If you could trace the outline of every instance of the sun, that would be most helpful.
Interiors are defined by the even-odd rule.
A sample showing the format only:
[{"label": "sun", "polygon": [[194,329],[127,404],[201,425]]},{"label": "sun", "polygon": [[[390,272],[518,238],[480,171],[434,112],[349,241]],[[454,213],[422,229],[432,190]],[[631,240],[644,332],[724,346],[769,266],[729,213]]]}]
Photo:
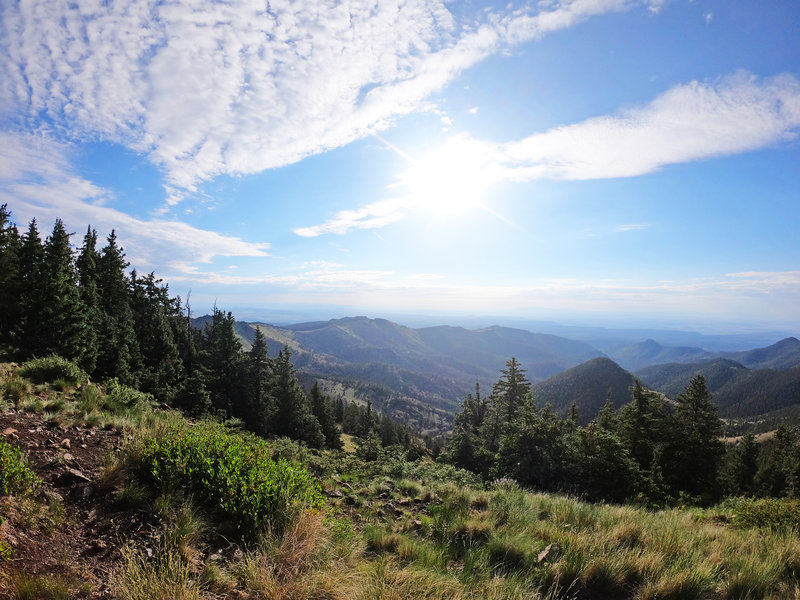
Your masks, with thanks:
[{"label": "sun", "polygon": [[456,137],[446,142],[432,152],[419,159],[413,159],[413,164],[405,171],[399,175],[397,185],[404,190],[410,204],[424,211],[449,215],[463,214],[481,206],[487,190],[496,180],[489,153],[485,144],[463,137]]}]

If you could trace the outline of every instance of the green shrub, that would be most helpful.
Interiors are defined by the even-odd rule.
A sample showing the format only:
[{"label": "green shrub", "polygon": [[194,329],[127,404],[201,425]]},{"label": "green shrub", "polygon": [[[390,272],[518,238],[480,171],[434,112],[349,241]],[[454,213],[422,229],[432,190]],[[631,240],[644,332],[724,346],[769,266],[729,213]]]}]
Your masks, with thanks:
[{"label": "green shrub", "polygon": [[784,530],[800,528],[800,499],[794,498],[764,498],[762,499],[738,499],[729,501],[732,511],[732,523],[742,527],[760,527]]},{"label": "green shrub", "polygon": [[318,486],[307,470],[284,459],[273,460],[270,456],[270,448],[263,440],[231,434],[218,424],[204,423],[193,427],[173,426],[163,436],[143,440],[140,452],[140,473],[162,490],[173,488],[183,489],[213,512],[224,518],[235,522],[243,535],[251,535],[265,527],[281,529],[293,520],[302,508],[308,506],[322,506],[322,496]]},{"label": "green shrub", "polygon": [[119,408],[136,409],[143,409],[152,405],[154,400],[152,395],[121,384],[114,378],[106,384],[106,408],[112,411]]},{"label": "green shrub", "polygon": [[19,449],[9,444],[4,440],[0,438],[0,496],[12,494],[24,494],[32,492],[38,487],[40,480],[29,466],[26,458]]},{"label": "green shrub", "polygon": [[37,383],[43,383],[61,380],[75,384],[86,381],[88,378],[87,374],[74,363],[57,355],[50,355],[45,357],[32,359],[26,362],[19,371],[21,376],[29,379]]}]

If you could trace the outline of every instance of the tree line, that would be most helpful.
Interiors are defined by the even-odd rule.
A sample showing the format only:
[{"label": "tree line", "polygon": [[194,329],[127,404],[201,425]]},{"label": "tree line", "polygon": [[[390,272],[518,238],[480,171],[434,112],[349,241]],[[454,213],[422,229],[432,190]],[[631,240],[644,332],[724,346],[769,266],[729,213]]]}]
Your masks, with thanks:
[{"label": "tree line", "polygon": [[593,500],[635,501],[651,505],[685,502],[709,504],[727,495],[776,496],[800,494],[800,433],[781,425],[772,440],[759,445],[751,433],[732,445],[722,442],[723,426],[702,375],[695,376],[674,402],[636,382],[631,389],[631,401],[617,411],[610,400],[586,427],[579,426],[575,404],[566,418],[557,416],[549,406],[537,407],[525,370],[512,357],[488,397],[481,395],[479,387],[464,399],[461,412],[457,414],[453,433],[443,452],[442,459],[481,475],[484,479],[511,478],[526,487],[579,494]]},{"label": "tree line", "polygon": [[216,308],[202,330],[192,325],[190,306],[170,294],[168,286],[152,272],[144,276],[131,269],[113,229],[100,249],[97,231],[89,226],[76,253],[70,244],[70,236],[60,218],[43,242],[35,218],[21,234],[5,204],[0,207],[0,348],[18,360],[55,354],[74,362],[94,380],[114,380],[153,395],[166,404],[195,415],[213,414],[226,419],[237,418],[260,436],[286,436],[317,448],[342,448],[341,431],[364,437],[373,431],[383,445],[399,444],[408,447],[415,436],[410,429],[353,402],[329,398],[316,382],[307,392],[299,383],[288,346],[273,357],[269,356],[264,334],[257,328],[251,350],[244,352],[235,331],[233,315]]}]

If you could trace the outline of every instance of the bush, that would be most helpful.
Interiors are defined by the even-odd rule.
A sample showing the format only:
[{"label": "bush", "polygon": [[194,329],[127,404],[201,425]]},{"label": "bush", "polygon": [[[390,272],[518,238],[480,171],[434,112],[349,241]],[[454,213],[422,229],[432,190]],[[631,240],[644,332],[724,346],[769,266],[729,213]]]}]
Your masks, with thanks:
[{"label": "bush", "polygon": [[243,535],[252,535],[266,527],[282,530],[305,506],[322,506],[322,496],[318,486],[307,470],[284,459],[272,460],[268,446],[263,440],[231,434],[218,424],[204,423],[195,427],[173,426],[160,438],[150,438],[143,441],[139,460],[142,475],[162,490],[173,488],[184,490],[221,517],[235,522]]},{"label": "bush", "polygon": [[29,379],[37,383],[44,383],[58,380],[71,381],[73,385],[88,380],[88,375],[74,363],[57,355],[51,355],[46,357],[32,359],[26,362],[20,369],[20,375]]},{"label": "bush", "polygon": [[27,459],[19,449],[9,444],[4,440],[0,438],[0,496],[12,494],[25,494],[33,492],[38,486],[40,481],[28,464]]},{"label": "bush", "polygon": [[113,409],[121,407],[133,409],[143,409],[153,405],[153,396],[125,385],[120,384],[115,377],[106,384],[106,400],[107,408]]},{"label": "bush", "polygon": [[743,527],[758,527],[782,530],[793,529],[800,529],[800,500],[793,498],[779,498],[743,499],[729,500],[726,504],[730,507],[732,514],[732,522],[736,525]]}]

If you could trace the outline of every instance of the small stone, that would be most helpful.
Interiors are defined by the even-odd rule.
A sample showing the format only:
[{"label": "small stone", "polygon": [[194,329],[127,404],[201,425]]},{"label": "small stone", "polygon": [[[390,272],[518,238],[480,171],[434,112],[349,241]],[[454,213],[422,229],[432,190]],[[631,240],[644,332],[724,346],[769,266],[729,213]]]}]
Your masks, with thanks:
[{"label": "small stone", "polygon": [[43,498],[47,501],[52,504],[58,504],[63,503],[64,499],[62,495],[57,492],[50,490],[44,489],[41,494]]},{"label": "small stone", "polygon": [[332,490],[328,492],[328,496],[332,498],[341,498],[343,497],[343,493],[341,491],[337,490]]},{"label": "small stone", "polygon": [[18,430],[15,429],[11,427],[7,428],[3,430],[3,435],[7,437],[9,437],[13,439],[18,439]]},{"label": "small stone", "polygon": [[542,551],[538,553],[537,562],[541,564],[554,562],[560,557],[561,549],[559,545],[555,543],[551,543],[546,546]]},{"label": "small stone", "polygon": [[84,443],[79,446],[83,449],[86,449],[88,447],[87,444]]},{"label": "small stone", "polygon": [[66,452],[62,457],[64,461],[70,462],[75,460],[75,457],[71,454],[68,452]]},{"label": "small stone", "polygon": [[153,554],[153,550],[151,548],[147,547],[145,550],[148,558],[152,558]]},{"label": "small stone", "polygon": [[418,528],[422,526],[422,521],[418,519],[415,519],[413,522],[414,526]]},{"label": "small stone", "polygon": [[69,438],[66,438],[61,441],[61,447],[68,450],[71,449],[71,442]]}]

